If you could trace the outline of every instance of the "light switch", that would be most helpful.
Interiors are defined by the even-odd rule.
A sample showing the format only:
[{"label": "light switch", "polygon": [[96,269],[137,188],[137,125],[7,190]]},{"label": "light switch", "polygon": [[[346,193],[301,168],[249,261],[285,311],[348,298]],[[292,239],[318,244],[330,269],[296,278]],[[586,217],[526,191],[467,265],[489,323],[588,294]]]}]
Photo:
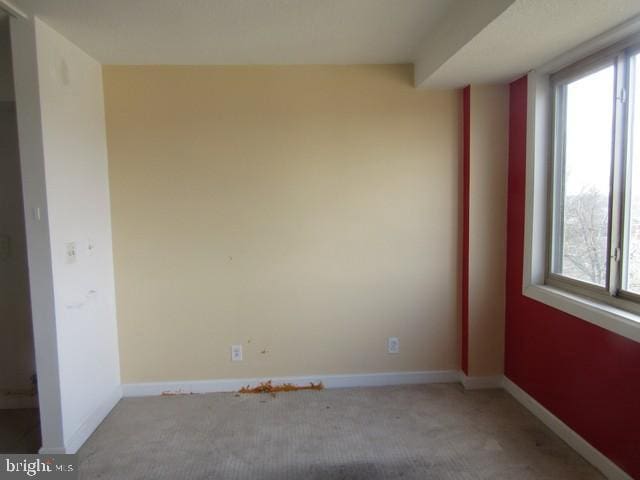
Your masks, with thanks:
[{"label": "light switch", "polygon": [[234,361],[241,361],[243,360],[243,356],[242,345],[232,345],[231,348],[231,360]]},{"label": "light switch", "polygon": [[70,264],[74,264],[77,260],[77,252],[76,243],[74,242],[70,242],[66,243],[66,248],[65,263]]}]

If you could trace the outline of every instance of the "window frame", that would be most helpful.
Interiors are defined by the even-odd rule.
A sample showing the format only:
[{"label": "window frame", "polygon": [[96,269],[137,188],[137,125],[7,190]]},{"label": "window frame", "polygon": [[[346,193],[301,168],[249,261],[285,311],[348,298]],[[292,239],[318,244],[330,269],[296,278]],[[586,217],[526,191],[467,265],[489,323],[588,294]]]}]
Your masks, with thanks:
[{"label": "window frame", "polygon": [[[549,103],[548,108],[548,131],[547,200],[544,277],[545,285],[585,297],[640,315],[640,295],[623,289],[624,260],[628,239],[626,227],[628,218],[627,197],[631,181],[626,174],[629,141],[630,77],[631,58],[640,52],[640,35],[636,33],[606,48],[600,50],[549,74],[547,78]],[[555,273],[559,254],[553,250],[561,243],[563,223],[558,203],[564,200],[564,144],[566,123],[562,117],[566,111],[566,84],[608,67],[614,66],[614,91],[612,97],[612,142],[608,212],[605,285],[601,286]]]},{"label": "window frame", "polygon": [[[621,214],[620,225],[621,238],[620,239],[621,257],[618,282],[621,287],[618,293],[620,299],[631,301],[640,306],[640,293],[635,293],[623,289],[625,270],[625,264],[623,257],[628,250],[627,244],[629,240],[626,228],[628,224],[627,214],[631,211],[627,206],[632,200],[626,196],[630,189],[630,180],[631,176],[627,176],[625,171],[623,178],[625,185],[623,191],[622,210]],[[629,133],[632,127],[629,117],[632,104],[632,94],[630,86],[632,82],[631,60],[634,56],[640,58],[640,38],[634,36],[635,42],[626,48],[627,55],[629,60],[626,64],[625,76],[626,76],[625,94],[627,106],[625,110],[626,116],[624,120],[625,129],[623,143],[624,141],[625,155],[627,157],[630,143]],[[639,92],[633,91],[635,96],[634,101],[640,101],[640,97]],[[623,166],[627,167],[627,161]],[[640,119],[634,119],[638,122]]]},{"label": "window frame", "polygon": [[[524,195],[524,235],[522,239],[521,292],[527,308],[542,305],[563,313],[634,342],[640,343],[640,315],[596,299],[545,284],[548,216],[548,175],[551,134],[549,128],[551,123],[550,100],[550,75],[594,54],[634,37],[640,40],[640,14],[547,62],[531,70],[519,81],[519,85],[512,84],[511,110],[514,115],[524,114],[524,124],[514,123],[512,128],[516,128],[513,149],[514,161],[519,161],[519,154],[524,156],[524,177],[522,185],[515,182],[513,195],[517,199]],[[520,211],[516,207],[512,212],[518,222]],[[538,314],[544,314],[545,310],[535,309]],[[516,175],[513,180],[518,182],[520,177]],[[516,92],[525,96],[514,96]]]}]

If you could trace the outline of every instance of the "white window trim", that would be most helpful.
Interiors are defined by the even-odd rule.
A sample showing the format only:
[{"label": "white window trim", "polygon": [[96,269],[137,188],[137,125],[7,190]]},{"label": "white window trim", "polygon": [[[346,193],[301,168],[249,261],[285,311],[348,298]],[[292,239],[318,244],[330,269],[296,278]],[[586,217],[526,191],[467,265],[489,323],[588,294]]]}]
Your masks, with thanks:
[{"label": "white window trim", "polygon": [[549,82],[550,74],[640,31],[640,16],[636,16],[628,21],[572,50],[541,67],[530,72],[527,77],[526,177],[525,218],[525,234],[523,276],[523,295],[637,342],[640,342],[640,316],[627,311],[552,287],[545,284],[546,248],[547,237],[548,167],[549,143],[551,139],[550,104],[551,93]]}]

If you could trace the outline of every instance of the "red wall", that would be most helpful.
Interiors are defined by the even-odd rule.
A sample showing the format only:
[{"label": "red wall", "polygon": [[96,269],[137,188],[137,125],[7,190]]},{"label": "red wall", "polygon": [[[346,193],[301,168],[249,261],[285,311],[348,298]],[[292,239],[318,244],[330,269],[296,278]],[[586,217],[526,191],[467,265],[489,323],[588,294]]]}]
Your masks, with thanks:
[{"label": "red wall", "polygon": [[508,191],[505,362],[506,376],[538,401],[604,454],[635,478],[640,479],[640,344],[523,296],[522,291],[525,197],[525,181],[527,84],[525,76],[510,85],[510,125]]},{"label": "red wall", "polygon": [[469,324],[469,212],[470,178],[470,85],[462,90],[462,124],[463,128],[462,137],[463,148],[462,161],[462,240],[461,305],[461,368],[465,374],[469,375],[468,364],[468,346]]}]

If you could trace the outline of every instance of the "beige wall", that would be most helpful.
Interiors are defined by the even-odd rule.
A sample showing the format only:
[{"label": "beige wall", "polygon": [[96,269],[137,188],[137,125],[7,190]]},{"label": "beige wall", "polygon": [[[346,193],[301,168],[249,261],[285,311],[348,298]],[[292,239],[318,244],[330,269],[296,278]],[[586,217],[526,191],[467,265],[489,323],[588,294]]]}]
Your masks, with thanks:
[{"label": "beige wall", "polygon": [[[413,89],[411,66],[310,67],[104,67],[104,75],[122,376],[123,382],[449,369],[458,369],[456,306],[457,264],[458,94],[453,91],[426,92]],[[386,337],[400,337],[401,354],[386,354]],[[244,362],[230,362],[230,345],[243,344]]]},{"label": "beige wall", "polygon": [[469,376],[495,375],[503,373],[505,286],[507,164],[508,154],[508,105],[509,91],[507,85],[491,86],[473,86],[470,92],[470,197],[469,288]]}]

